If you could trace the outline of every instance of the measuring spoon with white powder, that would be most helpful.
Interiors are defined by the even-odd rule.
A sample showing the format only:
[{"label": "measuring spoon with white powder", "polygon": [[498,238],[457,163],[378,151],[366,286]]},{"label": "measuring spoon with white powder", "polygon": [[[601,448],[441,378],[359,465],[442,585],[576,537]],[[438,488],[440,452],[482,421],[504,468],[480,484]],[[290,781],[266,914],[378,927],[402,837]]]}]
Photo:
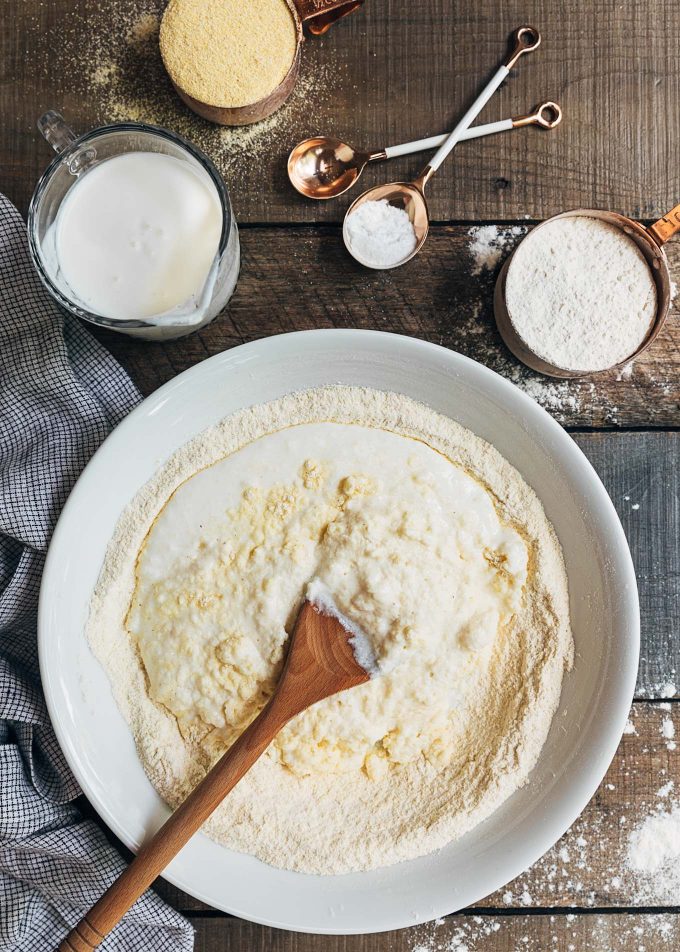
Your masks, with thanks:
[{"label": "measuring spoon with white powder", "polygon": [[648,228],[618,213],[592,209],[575,209],[550,218],[533,229],[504,263],[495,287],[494,309],[498,330],[509,349],[529,367],[551,377],[570,378],[601,372],[624,364],[641,354],[659,334],[668,314],[672,298],[672,280],[663,244],[680,230],[680,204]]},{"label": "measuring spoon with white powder", "polygon": [[309,586],[296,621],[283,670],[273,694],[265,707],[165,823],[142,847],[133,861],[60,944],[58,952],[91,952],[99,946],[124,915],[196,832],[264,752],[281,729],[295,716],[314,704],[342,691],[364,684],[380,672],[371,641],[360,629],[338,611],[331,596],[323,586],[313,581]]},{"label": "measuring spoon with white powder", "polygon": [[343,223],[343,239],[348,250],[357,261],[369,268],[386,269],[403,265],[417,254],[426,240],[429,228],[429,214],[424,192],[426,184],[450,153],[522,56],[537,49],[541,41],[539,31],[533,26],[522,26],[512,34],[513,47],[510,55],[497,71],[422,171],[413,182],[395,182],[370,189],[357,198],[348,209]]}]

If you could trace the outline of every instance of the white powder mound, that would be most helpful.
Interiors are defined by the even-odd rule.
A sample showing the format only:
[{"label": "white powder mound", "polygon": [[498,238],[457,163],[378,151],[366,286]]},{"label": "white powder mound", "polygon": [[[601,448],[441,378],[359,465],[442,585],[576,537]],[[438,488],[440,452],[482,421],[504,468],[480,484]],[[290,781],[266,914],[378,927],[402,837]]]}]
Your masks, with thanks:
[{"label": "white powder mound", "polygon": [[626,865],[635,878],[637,890],[636,898],[643,902],[647,899],[657,901],[661,900],[675,906],[680,903],[680,803],[675,802],[666,810],[660,808],[643,820],[633,831],[629,838]]},{"label": "white powder mound", "polygon": [[540,226],[525,239],[515,252],[507,272],[506,303],[515,330],[527,347],[542,359],[561,369],[587,373],[604,370],[629,358],[643,342],[651,328],[656,313],[657,299],[655,283],[646,260],[634,241],[613,225],[590,217],[583,216],[557,219]]},{"label": "white powder mound", "polygon": [[509,248],[518,238],[526,234],[527,230],[525,226],[513,226],[505,227],[493,225],[484,225],[471,227],[467,234],[473,239],[469,249],[473,259],[473,276],[479,275],[485,270],[492,271]]},{"label": "white powder mound", "polygon": [[673,721],[670,717],[665,717],[662,722],[661,731],[663,737],[667,739],[673,739],[675,735],[675,729]]},{"label": "white powder mound", "polygon": [[422,441],[471,475],[492,497],[499,519],[522,535],[528,554],[527,579],[519,606],[495,643],[491,664],[480,675],[478,685],[453,723],[457,742],[444,759],[423,757],[374,776],[361,770],[342,775],[322,770],[300,776],[277,760],[275,744],[264,754],[205,825],[205,833],[230,848],[253,855],[273,865],[309,873],[332,874],[381,867],[428,853],[459,837],[485,819],[527,779],[544,744],[559,698],[564,670],[571,665],[573,653],[566,577],[560,546],[537,497],[518,473],[495,449],[449,419],[402,395],[348,387],[331,387],[295,393],[268,404],[241,410],[192,440],[166,461],[125,510],[116,529],[92,601],[87,633],[95,653],[108,672],[117,701],[132,730],[141,762],[156,790],[173,807],[183,800],[212,765],[199,740],[184,732],[169,708],[150,698],[148,676],[127,624],[132,594],[135,589],[137,556],[152,525],[176,489],[193,475],[261,437],[295,425],[328,422],[361,424]]},{"label": "white powder mound", "polygon": [[417,243],[415,231],[407,212],[403,209],[390,204],[386,199],[363,202],[347,219],[344,230],[345,241],[351,254],[361,263],[373,268],[389,268],[398,265],[414,251]]}]

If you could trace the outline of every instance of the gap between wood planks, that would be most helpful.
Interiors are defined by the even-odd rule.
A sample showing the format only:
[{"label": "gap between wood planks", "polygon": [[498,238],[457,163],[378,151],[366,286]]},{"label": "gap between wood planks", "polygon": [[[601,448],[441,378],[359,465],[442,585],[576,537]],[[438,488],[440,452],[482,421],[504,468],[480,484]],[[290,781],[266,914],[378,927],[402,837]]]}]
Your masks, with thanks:
[{"label": "gap between wood planks", "polygon": [[[97,330],[97,335],[129,371],[145,395],[195,363],[244,342],[287,332],[321,328],[360,329],[387,331],[436,343],[476,360],[518,385],[569,430],[587,432],[601,430],[641,432],[648,429],[677,430],[680,426],[680,325],[677,306],[656,341],[641,357],[624,367],[586,378],[563,380],[544,377],[525,368],[506,350],[495,327],[492,304],[495,279],[500,263],[522,236],[502,233],[494,267],[476,252],[470,226],[434,227],[418,260],[391,272],[371,272],[358,266],[345,251],[336,227],[295,226],[245,228],[241,235],[243,262],[237,289],[227,309],[210,326],[182,340],[159,344],[138,342],[113,333]],[[669,244],[669,261],[680,276],[680,244]]]}]

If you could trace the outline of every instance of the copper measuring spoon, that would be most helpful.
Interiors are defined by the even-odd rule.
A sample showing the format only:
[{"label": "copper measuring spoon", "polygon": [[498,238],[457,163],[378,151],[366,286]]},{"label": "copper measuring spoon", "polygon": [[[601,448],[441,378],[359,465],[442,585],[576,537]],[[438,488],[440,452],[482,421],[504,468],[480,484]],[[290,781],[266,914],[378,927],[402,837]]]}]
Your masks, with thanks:
[{"label": "copper measuring spoon", "polygon": [[[436,148],[446,141],[447,133],[389,147],[374,151],[356,150],[350,145],[335,138],[326,136],[310,137],[297,144],[291,152],[287,164],[288,176],[294,188],[306,197],[319,200],[334,198],[348,191],[357,181],[368,163]],[[562,110],[556,102],[545,101],[528,114],[468,128],[460,135],[460,141],[483,137],[521,127],[535,125],[548,130],[556,127],[562,121]]]},{"label": "copper measuring spoon", "polygon": [[[647,335],[637,349],[623,360],[613,366],[614,368],[623,366],[647,349],[660,332],[667,318],[672,300],[672,281],[668,261],[663,246],[674,235],[680,231],[680,203],[648,228],[627,217],[611,211],[591,209],[575,209],[556,215],[537,225],[530,234],[534,233],[553,220],[570,217],[588,217],[601,220],[620,229],[629,239],[633,240],[647,261],[656,286],[657,296],[656,313]],[[520,360],[532,369],[549,376],[560,378],[576,378],[613,369],[612,367],[598,371],[570,371],[549,363],[530,350],[516,330],[506,304],[505,291],[508,271],[515,251],[504,262],[497,280],[494,295],[494,313],[499,332],[509,350]]]},{"label": "copper measuring spoon", "polygon": [[327,607],[305,600],[297,617],[283,670],[273,695],[265,707],[159,830],[141,848],[133,861],[60,944],[58,952],[91,952],[99,946],[128,910],[196,832],[266,749],[277,734],[294,716],[317,702],[345,690],[368,682],[371,676],[358,660],[364,650],[356,644],[358,633],[349,621],[328,613]]},{"label": "copper measuring spoon", "polygon": [[[365,192],[352,203],[346,213],[343,226],[343,239],[348,250],[356,260],[368,267],[380,269],[401,266],[415,256],[423,246],[429,230],[429,214],[424,192],[426,184],[443,162],[508,75],[521,56],[537,49],[541,41],[540,32],[533,26],[524,26],[512,32],[513,49],[508,58],[499,68],[429,162],[413,182],[395,182],[372,188]],[[415,248],[401,260],[388,266],[375,264],[361,258],[352,250],[349,239],[347,221],[361,204],[383,200],[406,211],[413,226],[416,238]]]}]

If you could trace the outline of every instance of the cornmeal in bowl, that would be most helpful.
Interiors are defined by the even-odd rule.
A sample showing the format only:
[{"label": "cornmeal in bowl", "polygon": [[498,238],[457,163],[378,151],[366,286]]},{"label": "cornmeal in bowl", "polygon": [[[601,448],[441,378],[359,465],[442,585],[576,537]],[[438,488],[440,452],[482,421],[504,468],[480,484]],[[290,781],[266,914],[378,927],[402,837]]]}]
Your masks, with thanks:
[{"label": "cornmeal in bowl", "polygon": [[280,673],[289,633],[307,586],[314,579],[371,641],[380,674],[366,684],[328,699],[293,718],[206,825],[206,833],[225,845],[283,867],[307,872],[336,873],[379,867],[430,852],[474,827],[526,780],[547,735],[572,653],[566,578],[559,544],[536,496],[519,474],[493,448],[449,419],[401,395],[345,386],[298,393],[236,413],[177,452],[129,505],[113,538],[93,601],[89,627],[91,643],[107,671],[151,782],[171,806],[178,804],[265,705]]}]

